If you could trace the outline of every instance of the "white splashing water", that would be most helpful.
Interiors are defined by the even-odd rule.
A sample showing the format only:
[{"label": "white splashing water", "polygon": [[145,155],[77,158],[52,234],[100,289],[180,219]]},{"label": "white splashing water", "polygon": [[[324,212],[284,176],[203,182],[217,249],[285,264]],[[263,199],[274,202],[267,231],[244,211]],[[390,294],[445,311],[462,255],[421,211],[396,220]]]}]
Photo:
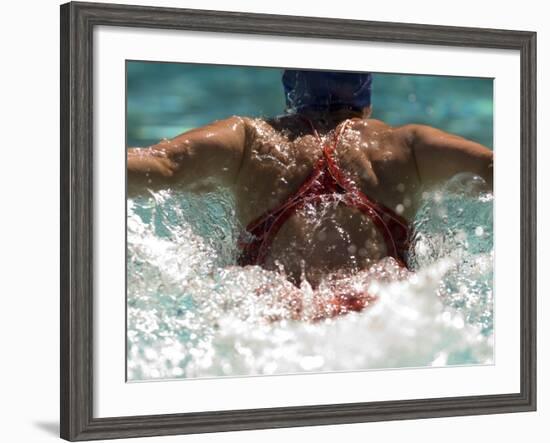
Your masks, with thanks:
[{"label": "white splashing water", "polygon": [[[377,296],[377,301],[363,311],[314,322],[293,319],[289,300],[282,295],[298,290],[281,275],[253,266],[243,268],[234,265],[237,251],[235,246],[239,231],[230,194],[222,190],[199,195],[177,191],[164,191],[128,200],[128,380],[140,380],[195,377],[261,375],[302,372],[336,371],[491,363],[493,358],[492,229],[492,195],[478,191],[478,179],[463,175],[453,179],[441,191],[424,193],[424,203],[417,214],[410,260],[414,273],[401,270],[392,259],[383,260],[375,269],[351,278],[348,282]],[[311,303],[312,292],[303,286],[299,297],[305,298],[304,306]]]}]

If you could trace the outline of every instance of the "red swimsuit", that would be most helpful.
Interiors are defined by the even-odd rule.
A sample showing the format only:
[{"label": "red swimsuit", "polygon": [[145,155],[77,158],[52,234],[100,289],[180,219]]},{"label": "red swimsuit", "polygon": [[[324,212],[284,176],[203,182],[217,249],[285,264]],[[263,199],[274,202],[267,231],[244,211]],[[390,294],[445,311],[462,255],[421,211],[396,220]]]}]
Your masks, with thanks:
[{"label": "red swimsuit", "polygon": [[401,265],[406,267],[405,255],[408,249],[409,229],[407,221],[392,210],[366,196],[348,176],[339,168],[334,159],[333,155],[341,135],[345,131],[349,120],[342,125],[332,144],[324,143],[309,118],[308,121],[316,138],[323,147],[323,153],[309,176],[296,192],[278,207],[266,213],[250,223],[246,229],[247,233],[240,238],[239,243],[241,254],[238,261],[240,265],[261,265],[264,261],[275,236],[286,220],[297,211],[308,204],[339,201],[346,205],[357,209],[369,217],[382,233],[387,249],[387,255],[397,260]]}]

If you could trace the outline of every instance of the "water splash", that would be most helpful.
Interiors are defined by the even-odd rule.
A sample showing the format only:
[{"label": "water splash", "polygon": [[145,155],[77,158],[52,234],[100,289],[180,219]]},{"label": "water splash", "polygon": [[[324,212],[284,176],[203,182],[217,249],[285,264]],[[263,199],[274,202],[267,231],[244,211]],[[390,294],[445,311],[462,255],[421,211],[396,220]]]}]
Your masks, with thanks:
[{"label": "water splash", "polygon": [[424,203],[417,213],[414,223],[414,232],[413,245],[409,262],[417,271],[443,259],[448,259],[452,264],[448,272],[444,275],[438,288],[438,293],[444,303],[457,309],[464,315],[467,322],[480,326],[483,333],[487,335],[491,334],[493,329],[493,194],[484,191],[485,184],[480,177],[464,173],[454,177],[441,190],[425,192],[423,196]]},{"label": "water splash", "polygon": [[236,241],[241,229],[236,220],[231,193],[221,190],[199,195],[177,191],[164,191],[128,200],[128,380],[141,380],[189,377],[261,375],[313,371],[328,371],[491,363],[493,357],[492,312],[492,195],[478,192],[476,178],[462,176],[450,181],[444,189],[427,193],[414,223],[415,235],[410,255],[414,274],[399,268],[392,259],[384,260],[371,270],[348,277],[347,285],[374,295],[378,300],[361,312],[313,321],[296,320],[297,317],[314,319],[318,312],[311,307],[328,302],[334,291],[334,282],[327,278],[314,294],[306,284],[298,290],[283,275],[254,266],[243,268],[234,265],[237,256]]}]

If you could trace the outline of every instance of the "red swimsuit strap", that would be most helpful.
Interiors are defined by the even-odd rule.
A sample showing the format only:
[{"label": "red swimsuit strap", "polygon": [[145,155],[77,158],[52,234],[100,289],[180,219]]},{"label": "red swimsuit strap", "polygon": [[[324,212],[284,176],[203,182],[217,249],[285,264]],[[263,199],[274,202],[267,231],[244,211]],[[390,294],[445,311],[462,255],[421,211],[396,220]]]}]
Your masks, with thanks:
[{"label": "red swimsuit strap", "polygon": [[408,246],[409,228],[406,220],[387,207],[366,196],[355,184],[338,166],[333,157],[334,152],[341,136],[349,124],[349,120],[342,125],[337,132],[332,143],[323,144],[321,137],[312,122],[307,117],[301,116],[307,121],[320,145],[323,146],[323,154],[319,159],[309,176],[300,187],[297,192],[290,196],[284,203],[250,223],[247,228],[249,239],[241,238],[239,245],[243,251],[238,261],[241,265],[262,263],[276,234],[289,217],[305,205],[338,200],[344,202],[347,206],[354,207],[368,216],[375,224],[382,234],[386,244],[388,254],[404,265],[404,255]]},{"label": "red swimsuit strap", "polygon": [[[278,207],[269,211],[252,222],[247,227],[247,231],[254,230],[268,220],[273,218],[275,214],[277,214],[294,206],[297,202],[303,198],[308,191],[314,186],[325,171],[327,167],[327,160],[325,150],[323,147],[323,155],[319,158],[310,174],[297,191]],[[319,141],[322,144],[321,140],[316,130],[309,119],[304,116],[301,116],[305,119],[312,125],[313,131],[315,136]],[[343,125],[337,134],[334,144],[335,146],[338,142],[339,138],[344,129],[345,125]]]},{"label": "red swimsuit strap", "polygon": [[[404,261],[402,244],[409,235],[409,228],[407,220],[400,216],[389,208],[364,194],[350,178],[343,172],[334,159],[333,155],[337,145],[339,136],[343,132],[350,121],[348,119],[344,124],[338,136],[333,144],[326,144],[323,149],[323,153],[326,160],[328,170],[334,181],[344,189],[346,193],[346,204],[359,210],[369,216],[382,233],[386,244],[388,256],[389,255],[401,261]],[[303,116],[308,122],[313,132],[320,144],[322,140],[311,120]]]}]

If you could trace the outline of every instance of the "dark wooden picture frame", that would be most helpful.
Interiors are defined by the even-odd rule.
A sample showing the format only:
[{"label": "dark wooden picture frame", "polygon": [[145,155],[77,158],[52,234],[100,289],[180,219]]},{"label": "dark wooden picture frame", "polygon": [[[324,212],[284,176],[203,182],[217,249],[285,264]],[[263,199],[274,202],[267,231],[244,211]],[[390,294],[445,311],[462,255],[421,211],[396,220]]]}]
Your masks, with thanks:
[{"label": "dark wooden picture frame", "polygon": [[[303,426],[529,411],[536,410],[536,35],[531,32],[317,18],[86,3],[69,3],[61,6],[61,273],[61,437],[70,441]],[[250,34],[406,43],[517,50],[520,54],[521,74],[521,281],[520,393],[515,394],[453,397],[410,400],[208,412],[100,418],[93,418],[93,173],[92,168],[93,98],[93,28],[100,25],[130,27],[225,32]]]}]

